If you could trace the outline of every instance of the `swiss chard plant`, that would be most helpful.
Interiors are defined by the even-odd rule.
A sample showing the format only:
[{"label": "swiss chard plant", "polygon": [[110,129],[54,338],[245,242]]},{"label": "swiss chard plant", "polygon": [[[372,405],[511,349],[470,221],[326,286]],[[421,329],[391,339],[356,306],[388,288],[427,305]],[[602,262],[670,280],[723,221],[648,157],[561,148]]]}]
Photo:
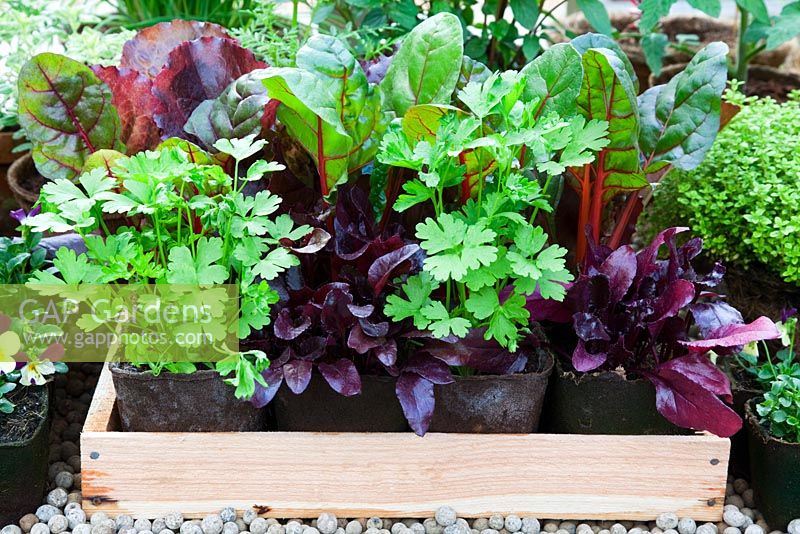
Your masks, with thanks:
[{"label": "swiss chard plant", "polygon": [[[54,261],[60,275],[39,271],[33,281],[43,284],[163,283],[185,285],[238,284],[241,306],[241,318],[229,327],[242,339],[269,324],[271,307],[278,299],[278,293],[268,284],[287,269],[300,263],[295,253],[311,252],[325,245],[328,235],[323,231],[296,225],[288,215],[273,216],[280,206],[281,198],[264,190],[251,197],[243,194],[243,186],[283,167],[277,164],[259,160],[251,164],[244,176],[239,174],[240,163],[258,153],[267,142],[252,135],[243,139],[219,140],[215,147],[236,161],[234,176],[227,175],[219,165],[214,164],[210,155],[182,140],[167,141],[161,149],[115,159],[80,175],[76,184],[65,178],[44,185],[41,196],[42,213],[26,219],[23,224],[37,231],[75,231],[84,237],[88,253],[79,256],[65,247],[59,250]],[[225,375],[236,369],[237,396],[250,397],[254,390],[254,383],[269,363],[263,351],[232,353],[217,363],[217,369]],[[111,233],[101,216],[105,213],[124,213],[130,224]],[[180,364],[165,366],[169,370],[192,370]],[[163,368],[163,362],[156,361],[150,367]],[[243,381],[242,371],[251,379]],[[102,236],[93,232],[100,227]]]},{"label": "swiss chard plant", "polygon": [[638,84],[630,62],[616,43],[604,35],[589,34],[573,39],[571,44],[579,54],[568,56],[571,66],[568,72],[573,83],[581,83],[576,100],[577,112],[588,120],[608,121],[609,141],[590,163],[569,167],[566,174],[568,183],[577,195],[577,213],[572,213],[566,203],[562,215],[576,219],[575,251],[577,264],[587,257],[587,227],[592,228],[588,235],[596,242],[604,242],[614,249],[629,241],[637,218],[652,192],[651,183],[655,183],[672,168],[687,170],[698,166],[713,143],[720,126],[721,95],[725,86],[727,45],[720,43],[712,43],[697,53],[687,67],[667,84],[652,87],[636,98]]},{"label": "swiss chard plant", "polygon": [[788,41],[800,34],[800,2],[789,2],[784,4],[779,15],[770,16],[765,0],[736,0],[739,17],[739,26],[737,36],[737,45],[735,62],[732,74],[736,79],[743,82],[747,81],[748,73],[748,65],[757,54],[765,50],[773,50]]},{"label": "swiss chard plant", "polygon": [[[656,389],[656,408],[667,420],[680,427],[709,431],[724,437],[731,436],[741,428],[741,419],[725,403],[733,402],[728,377],[711,361],[710,350],[723,357],[754,341],[781,337],[772,320],[762,317],[746,325],[740,313],[712,291],[723,279],[724,269],[719,263],[708,273],[699,273],[692,264],[702,250],[702,239],[694,238],[678,248],[675,236],[687,228],[671,228],[658,234],[654,241],[638,251],[626,244],[614,250],[589,240],[590,245],[584,269],[577,281],[570,286],[563,305],[542,306],[538,295],[529,300],[533,318],[543,321],[571,322],[578,342],[571,352],[571,368],[580,373],[603,371],[624,372],[629,379],[640,378],[649,380]],[[659,259],[659,251],[666,246],[667,259]],[[699,335],[690,337],[690,329],[695,327]]]}]

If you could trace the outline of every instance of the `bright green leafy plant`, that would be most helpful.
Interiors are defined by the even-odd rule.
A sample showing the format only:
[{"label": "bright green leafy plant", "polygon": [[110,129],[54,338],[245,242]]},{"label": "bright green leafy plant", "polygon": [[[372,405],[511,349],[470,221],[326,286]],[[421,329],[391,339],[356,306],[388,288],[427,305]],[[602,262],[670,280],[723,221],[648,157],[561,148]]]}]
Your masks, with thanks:
[{"label": "bright green leafy plant", "polygon": [[[397,321],[412,317],[417,328],[430,330],[434,337],[465,336],[471,329],[485,329],[484,337],[514,352],[528,327],[530,312],[525,308],[526,296],[538,291],[546,298],[564,299],[564,284],[572,279],[565,266],[566,249],[550,244],[543,229],[533,224],[539,212],[552,210],[547,192],[553,177],[563,173],[568,166],[588,164],[606,143],[607,123],[576,117],[566,121],[555,115],[539,118],[541,99],[522,101],[527,82],[526,75],[509,72],[492,75],[482,83],[470,82],[456,95],[468,112],[456,108],[428,105],[410,109],[400,126],[390,131],[384,138],[378,157],[384,164],[415,170],[419,175],[406,183],[393,208],[401,212],[420,204],[431,204],[435,215],[416,225],[416,235],[427,255],[422,273],[410,278],[403,287],[404,296],[394,295],[387,298],[386,314]],[[452,205],[452,196],[465,203]],[[480,170],[470,176],[471,165]]]},{"label": "bright green leafy plant", "polygon": [[[184,141],[170,140],[159,150],[116,159],[80,175],[76,185],[64,177],[44,185],[41,197],[42,213],[26,219],[24,224],[37,231],[76,231],[84,237],[88,253],[79,256],[65,248],[59,250],[54,261],[61,277],[45,272],[38,272],[34,281],[44,284],[164,283],[184,285],[238,284],[241,303],[241,318],[230,326],[242,339],[269,323],[271,305],[278,301],[278,295],[267,283],[299,261],[291,248],[312,232],[309,226],[296,226],[288,215],[274,216],[282,200],[265,190],[248,197],[242,192],[245,185],[284,167],[261,160],[249,165],[246,174],[239,176],[240,163],[259,152],[267,142],[252,135],[243,139],[220,140],[214,145],[218,150],[231,156],[236,163],[233,176],[229,176],[200,149]],[[260,350],[231,354],[216,364],[221,374],[238,373],[230,381],[237,386],[237,395],[243,398],[252,395],[254,384],[269,362]],[[103,213],[124,213],[130,224],[112,233],[106,226]],[[302,249],[311,252],[326,243],[327,235],[317,230],[314,242]],[[192,370],[184,365],[167,366],[155,361],[154,367],[177,371]],[[105,238],[93,233],[99,226]]]},{"label": "bright green leafy plant", "polygon": [[760,422],[775,437],[800,444],[800,364],[795,351],[795,343],[798,320],[794,309],[784,314],[783,320],[777,325],[782,334],[782,348],[771,355],[770,347],[765,343],[748,345],[737,357],[739,365],[753,376],[764,391],[764,398],[756,406],[756,412],[760,418]]},{"label": "bright green leafy plant", "polygon": [[729,101],[742,106],[741,110],[718,136],[705,161],[694,170],[667,176],[656,189],[653,205],[645,220],[647,229],[676,224],[690,226],[696,234],[702,237],[708,250],[716,257],[744,268],[763,266],[778,274],[787,282],[800,283],[800,245],[797,230],[800,226],[800,193],[795,183],[800,170],[800,102],[796,97],[781,105],[770,99],[745,98],[731,91],[727,96]]}]

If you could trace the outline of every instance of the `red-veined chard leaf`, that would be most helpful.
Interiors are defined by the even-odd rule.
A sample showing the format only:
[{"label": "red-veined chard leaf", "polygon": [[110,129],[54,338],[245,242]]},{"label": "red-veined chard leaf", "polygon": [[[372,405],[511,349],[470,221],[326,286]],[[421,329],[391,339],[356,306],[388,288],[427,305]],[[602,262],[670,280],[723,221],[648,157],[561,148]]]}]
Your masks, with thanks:
[{"label": "red-veined chard leaf", "polygon": [[120,61],[120,67],[135,70],[151,78],[155,78],[166,64],[170,52],[180,44],[203,37],[231,38],[223,27],[212,23],[182,20],[172,21],[159,23],[139,31],[134,38],[125,43]]},{"label": "red-veined chard leaf", "polygon": [[726,85],[728,46],[720,41],[710,44],[697,53],[685,69],[666,84],[650,88],[638,98],[641,122],[639,141],[641,149],[646,159],[645,169],[653,165],[660,168],[665,164],[670,164],[680,169],[689,170],[699,166],[713,143],[720,128],[721,95]]},{"label": "red-veined chard leaf", "polygon": [[576,99],[580,91],[583,69],[580,55],[574,47],[565,43],[554,45],[523,68],[521,73],[526,75],[526,86],[523,95],[526,100],[538,99],[537,116],[550,111],[558,112],[562,116],[568,116],[574,113]]},{"label": "red-veined chard leaf", "polygon": [[122,127],[120,137],[125,144],[129,155],[137,153],[143,150],[152,150],[160,143],[161,133],[153,118],[154,114],[158,108],[160,102],[152,93],[152,80],[136,71],[125,68],[94,66],[93,72],[111,88],[112,102],[119,114]]},{"label": "red-veined chard leaf", "polygon": [[160,102],[159,112],[155,114],[155,121],[165,137],[185,137],[183,127],[194,110],[204,101],[217,98],[233,81],[253,70],[265,68],[266,64],[257,60],[251,52],[230,39],[215,37],[202,37],[195,40],[182,43],[170,52],[165,66],[153,81],[153,93]]},{"label": "red-veined chard leaf", "polygon": [[362,167],[373,159],[379,145],[380,137],[388,125],[389,116],[381,110],[381,98],[375,87],[369,84],[362,68],[343,43],[334,37],[318,35],[311,38],[297,53],[297,67],[266,69],[263,81],[269,96],[282,104],[277,107],[277,118],[286,128],[290,136],[298,141],[313,159],[318,169],[322,194],[326,197],[333,193],[338,185],[347,181],[349,173]]},{"label": "red-veined chard leaf", "polygon": [[457,17],[450,13],[439,13],[419,24],[406,37],[393,59],[381,84],[386,107],[398,116],[403,116],[410,107],[419,104],[448,104],[456,87],[461,70],[463,54],[463,36],[461,23]]},{"label": "red-veined chard leaf", "polygon": [[63,178],[72,179],[81,172],[86,158],[95,151],[101,149],[126,150],[119,138],[121,128],[119,116],[111,102],[112,96],[107,86],[84,64],[57,54],[44,53],[35,56],[24,65],[19,74],[19,121],[33,145],[32,154],[37,168],[43,176],[50,179]]},{"label": "red-veined chard leaf", "polygon": [[263,82],[264,70],[260,69],[246,74],[233,82],[216,98],[204,101],[194,110],[184,127],[184,131],[200,140],[207,149],[214,151],[213,146],[218,139],[242,138],[252,134],[259,134],[264,125],[262,121],[265,117],[270,100]]},{"label": "red-veined chard leaf", "polygon": [[588,33],[576,37],[570,41],[570,45],[574,47],[582,57],[589,49],[605,49],[609,50],[618,57],[629,76],[634,88],[634,96],[638,94],[639,84],[637,76],[634,68],[628,57],[616,41],[607,35],[595,33]]}]

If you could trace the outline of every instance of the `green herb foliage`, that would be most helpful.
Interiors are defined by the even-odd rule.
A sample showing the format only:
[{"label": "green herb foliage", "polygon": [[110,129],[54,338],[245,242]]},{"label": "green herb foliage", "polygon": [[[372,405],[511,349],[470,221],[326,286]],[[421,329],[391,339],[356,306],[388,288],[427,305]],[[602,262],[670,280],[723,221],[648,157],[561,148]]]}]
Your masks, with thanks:
[{"label": "green herb foliage", "polygon": [[753,344],[736,356],[741,367],[748,371],[759,383],[764,390],[764,399],[756,405],[756,410],[761,422],[773,436],[795,443],[800,443],[800,363],[794,349],[798,318],[793,315],[777,325],[782,333],[783,348],[771,356],[769,347],[762,342],[760,351],[766,361],[760,361],[758,347]]},{"label": "green herb foliage", "polygon": [[[291,243],[306,236],[312,229],[307,226],[296,226],[288,215],[274,215],[281,203],[281,198],[264,190],[251,197],[243,193],[244,186],[284,166],[260,160],[252,163],[244,174],[240,175],[241,162],[259,153],[267,142],[252,136],[242,139],[222,139],[215,144],[216,149],[231,156],[236,162],[234,176],[229,176],[200,149],[184,141],[169,141],[162,149],[114,159],[109,172],[105,164],[80,175],[77,185],[66,179],[59,179],[43,187],[41,199],[43,213],[25,220],[24,224],[38,231],[75,231],[84,236],[88,252],[80,256],[65,248],[58,250],[54,263],[60,273],[60,279],[48,272],[38,272],[34,280],[48,284],[108,283],[115,282],[199,285],[234,283],[239,285],[241,316],[237,324],[229,325],[242,339],[269,323],[271,305],[278,301],[278,294],[267,283],[300,262],[291,249],[280,243]],[[236,373],[229,381],[237,387],[236,396],[247,397],[252,395],[255,380],[261,382],[260,373],[269,363],[262,351],[231,354],[216,365],[221,374]],[[124,214],[129,224],[112,233],[106,225],[104,214]],[[193,370],[182,366],[153,362],[152,369]],[[91,233],[99,227],[106,238]]]},{"label": "green herb foliage", "polygon": [[[568,167],[592,162],[594,152],[606,145],[607,123],[578,117],[564,120],[553,114],[538,119],[539,99],[522,101],[527,79],[524,75],[509,71],[492,75],[482,83],[470,82],[456,95],[468,112],[447,106],[424,105],[411,108],[402,123],[385,134],[378,157],[383,164],[415,170],[419,176],[405,183],[394,207],[401,212],[419,204],[431,205],[435,214],[416,225],[416,236],[427,255],[422,273],[410,278],[403,287],[403,294],[387,297],[386,314],[397,321],[412,317],[417,328],[430,330],[435,337],[465,336],[471,328],[485,328],[485,337],[515,352],[530,320],[525,297],[538,290],[546,298],[562,300],[565,293],[563,284],[572,280],[563,260],[567,250],[550,244],[544,230],[533,223],[540,211],[551,212],[551,203],[547,193],[552,179]],[[426,131],[435,132],[435,136],[418,133]],[[453,196],[461,200],[453,205]]]},{"label": "green herb foliage", "polygon": [[770,99],[742,98],[740,94],[728,92],[728,99],[743,105],[742,109],[720,133],[703,163],[694,170],[668,175],[657,188],[652,208],[646,216],[645,227],[653,230],[678,224],[688,226],[703,239],[707,249],[722,260],[746,267],[759,263],[778,273],[788,282],[800,283],[800,193],[796,179],[800,174],[800,101],[797,97],[782,105]]}]

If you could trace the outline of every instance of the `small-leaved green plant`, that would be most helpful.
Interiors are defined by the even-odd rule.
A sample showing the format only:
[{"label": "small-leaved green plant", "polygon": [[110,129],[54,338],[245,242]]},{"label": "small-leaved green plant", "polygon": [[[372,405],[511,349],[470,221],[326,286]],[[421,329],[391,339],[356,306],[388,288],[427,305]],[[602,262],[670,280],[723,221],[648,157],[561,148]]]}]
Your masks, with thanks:
[{"label": "small-leaved green plant", "polygon": [[[397,321],[412,317],[416,328],[429,330],[435,337],[465,336],[470,329],[485,329],[484,337],[514,352],[528,328],[530,313],[526,308],[526,297],[537,291],[545,298],[560,300],[565,296],[564,284],[573,279],[565,267],[566,249],[549,243],[547,234],[535,222],[539,213],[552,211],[549,194],[551,179],[570,167],[592,162],[594,152],[606,145],[607,124],[578,117],[565,120],[553,115],[537,118],[538,100],[521,101],[526,76],[511,71],[492,75],[482,83],[469,83],[456,96],[468,112],[448,106],[413,106],[402,125],[387,132],[377,158],[384,164],[415,170],[419,176],[407,182],[393,207],[401,212],[419,204],[430,204],[435,214],[416,225],[416,236],[427,255],[421,274],[410,277],[402,288],[404,294],[387,297],[386,314]],[[420,118],[417,123],[436,135],[416,135],[426,129],[413,127],[411,116]]]},{"label": "small-leaved green plant", "polygon": [[[752,344],[737,355],[738,364],[750,373],[764,390],[764,397],[756,406],[756,411],[762,425],[775,437],[800,444],[800,360],[798,360],[794,349],[798,319],[796,315],[786,318],[777,325],[782,334],[783,347],[771,356],[769,347],[763,342],[758,346]],[[764,355],[764,361],[760,361],[759,352]]]},{"label": "small-leaved green plant", "polygon": [[746,268],[761,263],[791,283],[800,283],[800,188],[796,187],[800,171],[800,93],[782,105],[768,98],[744,98],[741,94],[728,91],[728,100],[742,105],[742,109],[720,133],[702,164],[692,171],[671,173],[665,177],[656,189],[653,204],[646,216],[646,227],[655,232],[662,228],[676,225],[689,226],[695,235],[703,238],[706,249],[721,260]]}]

